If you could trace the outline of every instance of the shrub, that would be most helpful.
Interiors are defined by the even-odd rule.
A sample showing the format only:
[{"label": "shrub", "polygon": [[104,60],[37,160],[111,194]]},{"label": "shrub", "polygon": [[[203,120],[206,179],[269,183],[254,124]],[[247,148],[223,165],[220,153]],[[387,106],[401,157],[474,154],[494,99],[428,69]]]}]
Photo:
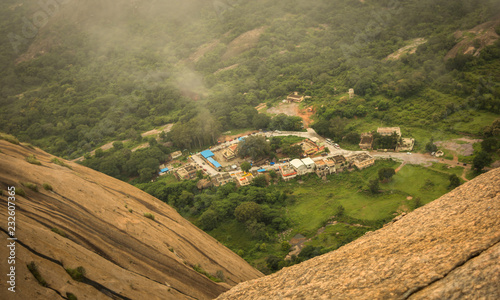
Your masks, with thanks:
[{"label": "shrub", "polygon": [[38,160],[37,160],[35,155],[31,155],[27,157],[26,156],[26,161],[32,164],[39,165],[41,165],[41,162]]},{"label": "shrub", "polygon": [[149,219],[154,220],[155,218],[153,214],[149,213],[144,213],[144,215],[143,213],[144,217],[149,218]]},{"label": "shrub", "polygon": [[27,263],[27,267],[32,274],[38,282],[41,285],[45,287],[49,286],[48,285],[46,281],[44,279],[39,272],[37,267],[34,261],[31,261],[28,265]]},{"label": "shrub", "polygon": [[225,281],[225,277],[223,272],[222,270],[218,270],[217,272],[216,270],[216,276],[214,276],[222,281]]},{"label": "shrub", "polygon": [[42,185],[44,189],[49,191],[53,191],[53,189],[51,185],[47,183],[43,183],[43,185]]},{"label": "shrub", "polygon": [[0,133],[0,139],[5,140],[10,143],[18,145],[20,144],[19,140],[15,137],[11,135],[3,133]]},{"label": "shrub", "polygon": [[66,295],[68,300],[77,300],[77,298],[74,294],[67,292]]},{"label": "shrub", "polygon": [[36,192],[38,192],[38,186],[36,184],[28,182],[22,182],[21,184],[26,187]]},{"label": "shrub", "polygon": [[80,266],[75,269],[68,268],[64,270],[70,275],[73,280],[78,281],[83,281],[85,274],[86,273],[84,268],[81,266]]},{"label": "shrub", "polygon": [[132,209],[128,209],[128,210],[131,214],[133,211]]},{"label": "shrub", "polygon": [[284,240],[281,244],[281,250],[286,252],[290,250],[291,246],[291,244],[289,242],[285,241]]},{"label": "shrub", "polygon": [[63,237],[67,238],[67,236],[65,232],[57,228],[51,228],[51,231],[58,234]]},{"label": "shrub", "polygon": [[51,159],[51,162],[56,164],[67,168],[72,170],[72,167],[66,164],[62,161],[57,158],[55,158],[55,157]]},{"label": "shrub", "polygon": [[25,197],[26,195],[25,191],[21,188],[16,188],[15,191],[16,195],[17,195]]},{"label": "shrub", "polygon": [[207,272],[198,264],[197,264],[193,266],[193,269],[199,273],[204,275],[210,279],[211,280],[215,282],[219,282],[223,281],[219,278],[211,275]]}]

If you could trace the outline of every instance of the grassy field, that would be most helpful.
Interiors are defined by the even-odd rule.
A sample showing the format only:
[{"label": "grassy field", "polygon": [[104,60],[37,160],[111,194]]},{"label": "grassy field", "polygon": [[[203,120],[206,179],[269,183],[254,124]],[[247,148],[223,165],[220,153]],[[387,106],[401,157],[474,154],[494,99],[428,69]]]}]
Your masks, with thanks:
[{"label": "grassy field", "polygon": [[[276,188],[283,191],[287,190],[291,191],[296,200],[284,208],[292,224],[292,230],[284,239],[288,240],[299,232],[312,240],[305,244],[317,247],[323,247],[326,251],[333,250],[363,235],[366,231],[375,230],[382,224],[379,220],[389,220],[402,211],[410,211],[417,206],[417,202],[424,204],[438,198],[447,192],[449,174],[461,174],[463,167],[457,167],[448,169],[442,164],[435,164],[428,168],[412,165],[405,165],[388,183],[380,183],[380,193],[374,195],[369,192],[367,186],[370,180],[378,178],[378,169],[385,167],[395,168],[400,164],[393,161],[376,161],[376,165],[360,171],[345,172],[328,176],[328,181],[323,181],[314,174],[292,181],[279,183]],[[266,257],[273,255],[284,257],[287,253],[282,251],[279,241],[268,242],[263,245],[250,237],[244,225],[233,220],[228,222],[223,222],[215,229],[208,233],[244,258],[257,268],[264,266]],[[339,212],[340,205],[344,208],[344,218],[340,219],[334,216]],[[337,224],[324,227],[328,220],[339,220]],[[355,223],[367,225],[361,227]],[[317,232],[321,227],[323,232]]]},{"label": "grassy field", "polygon": [[399,209],[407,209],[412,206],[412,201],[408,201],[406,197],[419,198],[422,203],[427,203],[439,197],[447,192],[449,174],[460,173],[464,170],[460,167],[453,168],[446,171],[430,169],[412,165],[405,165],[393,178],[389,183],[380,183],[382,193],[373,195],[366,191],[369,180],[378,178],[378,170],[383,167],[397,168],[398,163],[389,161],[377,161],[376,165],[361,171],[355,171],[351,173],[342,173],[329,176],[329,180],[325,182],[317,178],[312,177],[300,184],[290,182],[282,185],[286,187],[292,187],[297,200],[295,204],[288,207],[290,217],[294,224],[294,231],[305,235],[310,236],[338,211],[339,204],[345,208],[345,214],[354,218],[368,220],[377,220],[390,217]]}]

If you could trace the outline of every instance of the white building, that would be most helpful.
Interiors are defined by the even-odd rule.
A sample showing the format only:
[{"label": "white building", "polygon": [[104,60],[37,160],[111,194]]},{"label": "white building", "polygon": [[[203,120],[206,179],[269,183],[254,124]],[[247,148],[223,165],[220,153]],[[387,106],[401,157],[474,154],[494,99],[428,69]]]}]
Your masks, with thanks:
[{"label": "white building", "polygon": [[313,160],[311,158],[307,157],[307,158],[302,159],[303,164],[305,165],[308,170],[308,172],[313,172],[315,168],[315,164]]},{"label": "white building", "polygon": [[297,159],[295,159],[291,161],[290,164],[295,170],[297,173],[297,175],[302,175],[308,172],[308,170],[306,166],[302,161],[303,160]]}]

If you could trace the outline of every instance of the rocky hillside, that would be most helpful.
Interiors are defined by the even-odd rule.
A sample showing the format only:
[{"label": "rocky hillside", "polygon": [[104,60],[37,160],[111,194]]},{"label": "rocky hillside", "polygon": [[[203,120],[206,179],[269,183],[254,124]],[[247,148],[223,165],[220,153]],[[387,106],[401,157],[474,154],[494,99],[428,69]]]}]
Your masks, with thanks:
[{"label": "rocky hillside", "polygon": [[0,235],[3,242],[0,252],[0,268],[3,274],[7,274],[10,266],[7,259],[11,253],[7,245],[8,232],[13,231],[8,224],[8,187],[15,186],[17,191],[15,209],[15,273],[16,293],[7,292],[6,275],[0,281],[0,299],[68,299],[71,293],[79,299],[186,299],[212,299],[239,282],[257,278],[263,275],[238,256],[184,219],[171,207],[130,185],[74,163],[60,160],[40,150],[0,140],[0,205]]},{"label": "rocky hillside", "polygon": [[427,205],[422,207],[375,232],[368,233],[363,237],[335,251],[283,270],[270,276],[243,283],[221,295],[218,299],[499,299],[500,259],[500,169],[495,169],[465,184]]}]

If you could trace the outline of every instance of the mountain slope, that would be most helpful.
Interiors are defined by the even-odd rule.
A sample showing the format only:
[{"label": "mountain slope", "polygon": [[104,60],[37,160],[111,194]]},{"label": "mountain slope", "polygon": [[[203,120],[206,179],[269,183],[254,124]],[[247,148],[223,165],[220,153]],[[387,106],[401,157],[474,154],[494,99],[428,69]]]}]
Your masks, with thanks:
[{"label": "mountain slope", "polygon": [[[1,230],[2,240],[7,241],[7,188],[14,185],[18,193],[16,200],[16,290],[15,296],[7,292],[6,280],[0,283],[0,295],[5,295],[12,299],[54,299],[65,298],[68,291],[81,299],[138,299],[148,294],[148,299],[211,299],[239,282],[260,277],[261,273],[254,269],[238,256],[184,219],[171,207],[130,185],[74,163],[65,162],[70,168],[51,162],[54,157],[40,150],[13,144],[0,140],[0,184],[2,192],[1,201]],[[32,260],[49,288],[39,285],[26,267]],[[81,265],[85,270],[85,278],[80,282],[72,279],[64,269],[75,269]],[[217,283],[193,269],[195,265],[213,276],[224,277],[225,282]],[[35,155],[41,165],[31,164],[25,160],[29,155]],[[7,260],[2,259],[0,263],[2,272],[7,272]],[[9,248],[2,246],[0,252],[3,257],[8,257]],[[42,188],[43,183],[51,185],[53,191]],[[144,213],[154,214],[154,220],[145,217]],[[21,196],[21,189],[25,190],[25,196]]]},{"label": "mountain slope", "polygon": [[495,169],[461,186],[453,191],[401,218],[388,226],[364,236],[340,249],[262,278],[240,284],[222,295],[217,299],[500,299],[500,267],[498,263],[500,256],[500,169]]}]

